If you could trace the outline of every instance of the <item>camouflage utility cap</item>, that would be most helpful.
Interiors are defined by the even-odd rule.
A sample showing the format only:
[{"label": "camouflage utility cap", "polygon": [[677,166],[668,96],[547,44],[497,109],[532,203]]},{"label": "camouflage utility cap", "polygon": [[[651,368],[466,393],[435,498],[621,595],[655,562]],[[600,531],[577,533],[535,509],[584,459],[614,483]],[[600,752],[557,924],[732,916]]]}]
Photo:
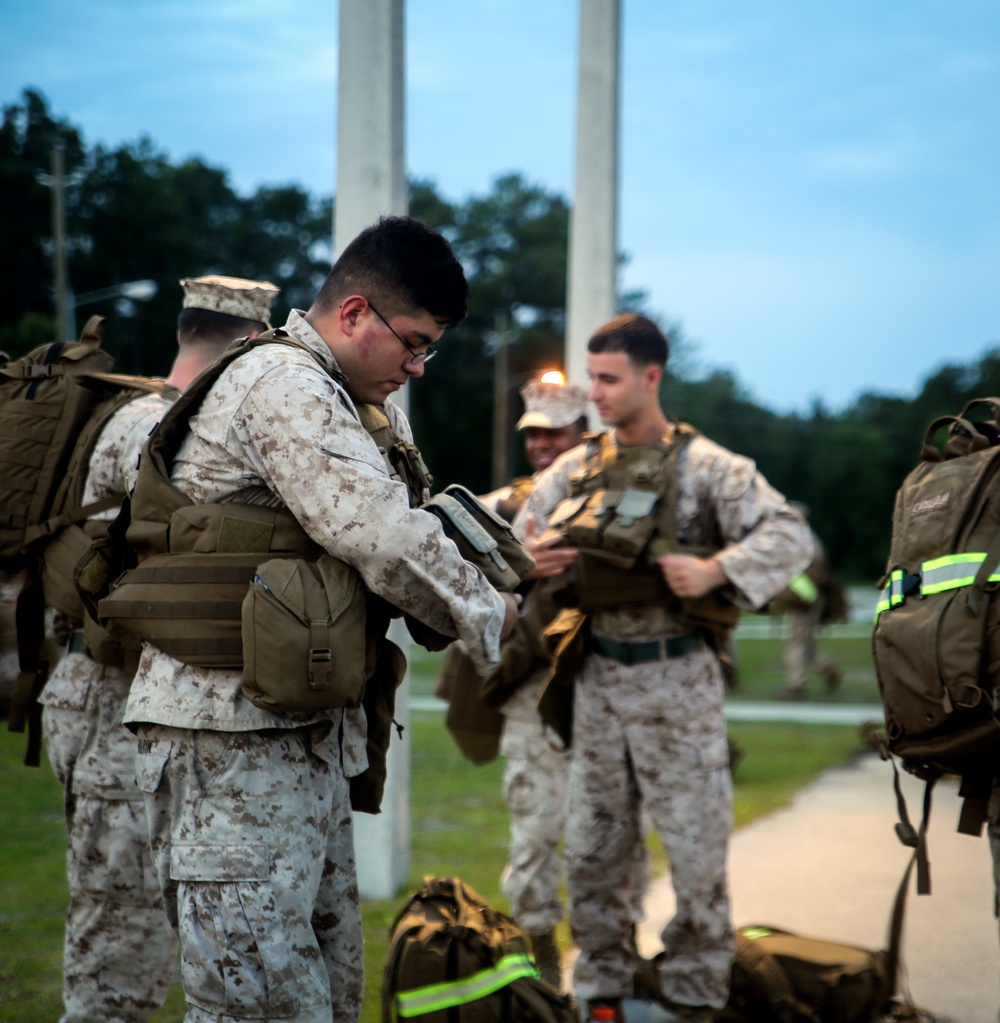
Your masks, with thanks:
[{"label": "camouflage utility cap", "polygon": [[561,429],[570,425],[586,414],[587,393],[581,388],[576,386],[551,382],[532,381],[519,390],[525,405],[525,412],[517,423],[517,430],[523,430],[533,427],[547,429]]},{"label": "camouflage utility cap", "polygon": [[225,276],[211,275],[195,278],[184,278],[179,281],[184,290],[183,308],[196,308],[225,314],[245,319],[268,323],[271,303],[280,290],[269,282],[255,281]]}]

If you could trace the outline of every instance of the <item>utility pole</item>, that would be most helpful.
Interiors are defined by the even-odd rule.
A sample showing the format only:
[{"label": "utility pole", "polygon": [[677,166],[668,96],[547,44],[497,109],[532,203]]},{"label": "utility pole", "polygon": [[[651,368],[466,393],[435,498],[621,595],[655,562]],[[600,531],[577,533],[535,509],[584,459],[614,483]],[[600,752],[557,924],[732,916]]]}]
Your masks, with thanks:
[{"label": "utility pole", "polygon": [[57,328],[57,340],[69,340],[76,337],[76,328],[70,317],[74,306],[69,293],[66,263],[65,186],[64,146],[60,143],[53,147],[51,154],[51,211],[53,241],[54,297]]},{"label": "utility pole", "polygon": [[586,344],[593,331],[617,312],[617,223],[620,0],[581,0],[574,198],[570,222],[566,349],[565,363],[570,384],[586,385]]},{"label": "utility pole", "polygon": [[[383,215],[407,213],[407,200],[404,154],[404,0],[340,0],[339,19],[337,178],[335,216],[335,253],[339,255],[353,238]],[[396,740],[390,743],[387,778],[381,813],[376,816],[359,814],[353,819],[358,883],[362,898],[393,898],[409,876],[410,834],[409,800],[410,768],[407,746]],[[397,691],[394,719],[405,729],[409,723],[409,674]],[[389,638],[406,652],[410,644],[405,627],[397,619],[390,628]],[[406,388],[392,398],[406,411]]]}]

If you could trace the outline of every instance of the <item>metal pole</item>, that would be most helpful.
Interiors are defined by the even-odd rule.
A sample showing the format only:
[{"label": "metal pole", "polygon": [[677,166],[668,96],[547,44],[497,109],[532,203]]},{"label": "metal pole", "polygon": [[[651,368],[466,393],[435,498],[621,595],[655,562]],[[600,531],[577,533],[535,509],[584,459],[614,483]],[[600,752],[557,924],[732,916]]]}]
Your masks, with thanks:
[{"label": "metal pole", "polygon": [[55,306],[57,329],[57,340],[68,340],[76,337],[72,302],[68,293],[68,280],[66,266],[66,245],[64,179],[64,147],[60,144],[53,147],[51,154],[51,186]]},{"label": "metal pole", "polygon": [[[405,214],[407,206],[404,154],[404,105],[403,0],[340,0],[337,165],[334,249],[338,255],[357,234],[385,214]],[[392,898],[407,880],[409,869],[409,767],[408,745],[395,740],[390,745],[386,786],[381,815],[358,814],[354,821],[358,885],[363,898]],[[409,725],[409,675],[397,691],[395,720],[405,728]],[[400,621],[393,622],[389,636],[405,652],[410,646],[408,633]],[[406,411],[406,387],[392,398]]]},{"label": "metal pole", "polygon": [[566,351],[565,363],[570,383],[586,385],[586,344],[593,331],[617,312],[617,211],[620,0],[581,0],[575,174],[575,191],[570,226]]}]

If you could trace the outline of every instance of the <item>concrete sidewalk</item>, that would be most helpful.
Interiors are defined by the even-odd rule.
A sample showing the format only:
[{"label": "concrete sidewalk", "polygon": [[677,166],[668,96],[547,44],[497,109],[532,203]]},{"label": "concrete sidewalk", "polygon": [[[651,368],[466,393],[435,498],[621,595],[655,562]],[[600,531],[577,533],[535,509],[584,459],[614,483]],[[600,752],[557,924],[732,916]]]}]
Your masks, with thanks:
[{"label": "concrete sidewalk", "polygon": [[[849,767],[829,771],[800,793],[790,807],[759,820],[733,834],[729,860],[734,925],[763,924],[876,949],[885,947],[892,902],[910,853],[896,838],[893,827],[897,819],[891,767],[873,754],[865,754]],[[1000,949],[993,909],[994,891],[988,841],[956,833],[959,805],[956,782],[946,778],[936,785],[928,835],[932,895],[917,896],[911,880],[902,945],[903,981],[916,1004],[960,1023],[997,1023],[1000,1000]],[[659,930],[675,909],[669,875],[653,883],[647,901],[647,918],[639,932],[640,951],[651,956],[659,947]],[[902,781],[912,822],[919,825],[924,783],[905,774]]]}]

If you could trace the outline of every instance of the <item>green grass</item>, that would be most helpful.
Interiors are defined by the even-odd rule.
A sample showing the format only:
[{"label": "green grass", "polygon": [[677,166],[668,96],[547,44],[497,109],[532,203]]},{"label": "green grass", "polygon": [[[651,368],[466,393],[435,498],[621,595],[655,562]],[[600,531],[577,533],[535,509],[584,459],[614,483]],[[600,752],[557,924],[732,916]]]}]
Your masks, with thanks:
[{"label": "green grass", "polygon": [[[65,832],[60,789],[44,759],[42,768],[23,767],[24,737],[0,729],[0,780],[5,818],[0,843],[0,1018],[7,1023],[35,1023],[58,1018],[61,1010],[60,960],[67,895],[65,888]],[[417,888],[424,874],[458,874],[503,909],[507,907],[499,891],[499,877],[506,858],[508,816],[501,795],[501,761],[476,768],[463,759],[443,728],[439,713],[413,712],[407,740],[411,745],[411,858],[409,887]],[[734,724],[730,732],[745,754],[735,773],[735,823],[738,827],[788,803],[798,790],[825,769],[846,762],[862,748],[856,729],[838,726]],[[362,1023],[379,1023],[379,983],[390,926],[407,893],[394,899],[363,904],[368,985]],[[818,680],[810,689],[817,700],[847,703],[878,702],[866,639],[825,639],[829,651],[846,669],[845,685],[833,697],[822,693]],[[763,699],[781,685],[781,643],[775,638],[739,642],[741,685],[735,699]],[[412,689],[415,694],[432,694],[437,655],[414,654]],[[184,996],[176,983],[165,1006],[153,1018],[156,1023],[180,1023],[184,1015]],[[665,869],[664,859],[654,837],[650,842],[655,872]],[[558,937],[565,947],[570,942],[564,926]]]}]

